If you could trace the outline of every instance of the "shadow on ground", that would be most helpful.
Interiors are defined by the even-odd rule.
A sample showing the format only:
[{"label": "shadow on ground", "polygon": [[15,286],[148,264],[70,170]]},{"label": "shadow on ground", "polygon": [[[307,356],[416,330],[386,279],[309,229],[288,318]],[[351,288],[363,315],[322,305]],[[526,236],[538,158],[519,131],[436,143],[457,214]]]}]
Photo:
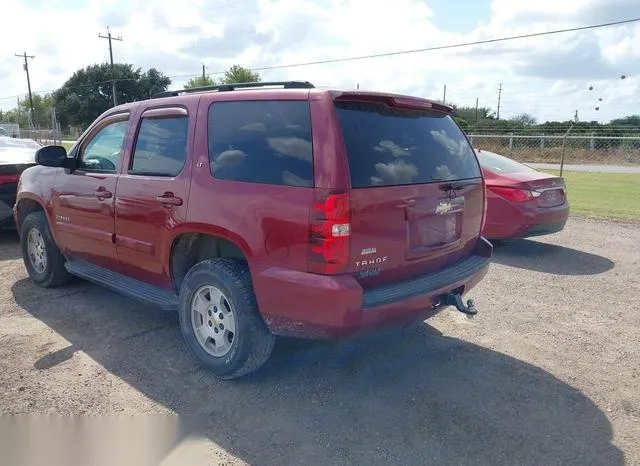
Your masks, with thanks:
[{"label": "shadow on ground", "polygon": [[17,259],[21,257],[20,249],[20,245],[19,238],[15,230],[5,229],[0,229],[0,261]]},{"label": "shadow on ground", "polygon": [[34,363],[43,376],[81,351],[146,396],[180,414],[201,416],[205,435],[229,453],[251,464],[467,464],[624,464],[623,454],[611,443],[612,429],[606,417],[589,398],[544,370],[486,348],[443,335],[426,325],[355,341],[335,343],[279,340],[271,361],[254,376],[231,382],[220,382],[191,361],[183,348],[175,314],[165,314],[136,304],[99,287],[74,285],[63,295],[64,289],[40,291],[27,280],[20,280],[11,287],[17,304],[70,342],[70,347]]},{"label": "shadow on ground", "polygon": [[601,256],[558,245],[529,240],[517,240],[512,242],[500,243],[494,247],[493,262],[504,265],[545,273],[561,275],[593,275],[603,273],[614,268],[616,264],[609,259]]}]

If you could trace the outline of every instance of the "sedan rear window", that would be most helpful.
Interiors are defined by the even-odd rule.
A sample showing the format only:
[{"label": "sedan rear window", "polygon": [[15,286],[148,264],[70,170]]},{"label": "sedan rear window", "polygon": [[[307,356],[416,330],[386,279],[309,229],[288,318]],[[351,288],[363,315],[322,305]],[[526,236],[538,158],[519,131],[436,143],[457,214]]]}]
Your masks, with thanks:
[{"label": "sedan rear window", "polygon": [[356,188],[418,184],[449,180],[476,178],[481,176],[480,169],[475,154],[464,135],[450,116],[436,113],[392,108],[383,104],[352,102],[336,102],[336,110],[348,157],[352,187]]},{"label": "sedan rear window", "polygon": [[478,150],[477,153],[478,159],[482,167],[498,174],[503,173],[535,172],[535,170],[525,165],[495,153],[482,150]]}]

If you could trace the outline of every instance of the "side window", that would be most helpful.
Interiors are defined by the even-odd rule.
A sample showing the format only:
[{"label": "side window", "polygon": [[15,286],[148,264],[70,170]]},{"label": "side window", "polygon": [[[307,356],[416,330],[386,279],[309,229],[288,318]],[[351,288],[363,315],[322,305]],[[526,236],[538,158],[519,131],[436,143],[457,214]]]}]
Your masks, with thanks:
[{"label": "side window", "polygon": [[142,119],[135,146],[129,174],[165,176],[176,176],[181,172],[186,160],[186,156],[188,129],[188,117],[173,116],[172,117],[151,119]]},{"label": "side window", "polygon": [[309,101],[235,101],[213,103],[209,110],[208,124],[210,169],[213,176],[218,179],[291,186],[313,187],[313,153]]},{"label": "side window", "polygon": [[84,148],[77,166],[80,170],[110,173],[115,173],[122,153],[123,144],[128,125],[128,120],[125,120],[112,123],[100,129]]}]

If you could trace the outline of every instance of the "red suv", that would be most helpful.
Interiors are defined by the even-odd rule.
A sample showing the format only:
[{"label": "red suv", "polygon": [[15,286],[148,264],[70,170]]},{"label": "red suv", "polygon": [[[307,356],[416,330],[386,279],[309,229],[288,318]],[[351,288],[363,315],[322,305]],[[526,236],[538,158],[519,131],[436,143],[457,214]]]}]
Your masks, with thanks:
[{"label": "red suv", "polygon": [[486,205],[483,178],[474,150],[451,116],[451,108],[423,99],[389,94],[318,89],[306,81],[228,85],[163,93],[149,100],[122,105],[106,111],[84,133],[68,154],[58,145],[38,150],[37,165],[22,173],[14,213],[21,237],[24,264],[33,281],[46,287],[64,284],[73,274],[166,310],[178,311],[186,345],[194,357],[221,378],[236,378],[257,369],[270,357],[276,335],[325,339],[346,337],[363,331],[422,319],[449,304],[470,315],[476,312],[471,301],[464,305],[460,297],[480,281],[488,269],[492,247],[481,235]]}]

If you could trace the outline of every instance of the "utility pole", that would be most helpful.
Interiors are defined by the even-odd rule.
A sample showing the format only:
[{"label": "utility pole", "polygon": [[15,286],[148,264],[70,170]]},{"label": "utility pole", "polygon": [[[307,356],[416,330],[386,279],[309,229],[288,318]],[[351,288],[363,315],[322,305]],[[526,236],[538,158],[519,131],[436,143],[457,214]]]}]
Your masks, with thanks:
[{"label": "utility pole", "polygon": [[499,84],[498,94],[497,113],[497,118],[499,121],[500,117],[500,111],[501,99],[502,87],[502,83]]},{"label": "utility pole", "polygon": [[447,104],[446,103],[446,88],[447,88],[446,84],[444,84],[443,95],[443,105]]},{"label": "utility pole", "polygon": [[109,47],[110,61],[112,84],[112,88],[113,100],[114,108],[117,104],[116,93],[115,79],[113,58],[112,45],[112,40],[123,41],[122,37],[118,36],[119,37],[113,37],[110,32],[108,25],[107,28],[107,35],[105,36],[99,33],[98,38],[108,39]]},{"label": "utility pole", "polygon": [[578,110],[575,110],[574,121],[577,122],[579,121],[578,114]]},{"label": "utility pole", "polygon": [[206,79],[205,70],[205,64],[202,64],[202,76],[203,86],[204,84]]},{"label": "utility pole", "polygon": [[28,58],[32,59],[36,56],[27,55],[24,51],[23,54],[13,54],[17,57],[24,58],[24,63],[23,67],[26,73],[28,88],[30,107],[31,113],[33,117],[34,110],[33,101],[31,89],[29,72],[28,65]]},{"label": "utility pole", "polygon": [[475,109],[475,122],[477,125],[478,121],[478,106],[479,100],[477,96],[476,100]]}]

